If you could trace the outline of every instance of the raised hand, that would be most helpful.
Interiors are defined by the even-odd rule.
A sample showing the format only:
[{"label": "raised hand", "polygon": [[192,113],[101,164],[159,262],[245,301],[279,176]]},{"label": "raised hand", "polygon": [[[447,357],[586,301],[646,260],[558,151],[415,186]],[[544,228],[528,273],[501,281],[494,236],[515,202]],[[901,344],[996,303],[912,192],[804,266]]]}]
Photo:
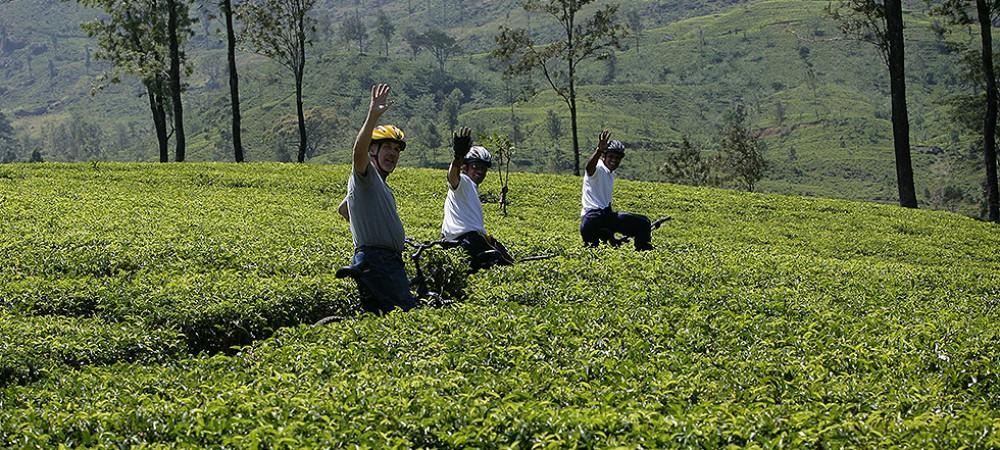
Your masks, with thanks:
[{"label": "raised hand", "polygon": [[377,84],[372,87],[371,100],[369,112],[370,115],[376,118],[380,117],[389,107],[389,95],[390,87],[386,84]]},{"label": "raised hand", "polygon": [[598,148],[599,152],[603,153],[607,150],[610,142],[611,134],[609,130],[604,130],[599,134]]},{"label": "raised hand", "polygon": [[453,143],[454,157],[456,161],[463,159],[467,155],[471,148],[472,139],[471,138],[471,128],[465,127],[453,134]]}]

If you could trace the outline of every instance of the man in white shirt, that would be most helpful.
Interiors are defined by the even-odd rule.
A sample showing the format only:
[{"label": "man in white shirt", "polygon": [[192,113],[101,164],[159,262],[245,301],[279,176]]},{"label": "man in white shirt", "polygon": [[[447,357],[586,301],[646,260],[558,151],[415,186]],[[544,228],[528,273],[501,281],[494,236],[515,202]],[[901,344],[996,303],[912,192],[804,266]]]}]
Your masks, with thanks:
[{"label": "man in white shirt", "polygon": [[635,214],[616,212],[612,209],[612,196],[614,177],[614,172],[619,166],[624,157],[625,145],[619,141],[610,139],[610,132],[606,130],[599,135],[598,146],[586,163],[582,192],[582,204],[580,233],[586,246],[596,246],[602,241],[614,244],[614,232],[633,238],[636,250],[642,251],[654,249],[651,243],[651,222],[647,217]]},{"label": "man in white shirt", "polygon": [[454,158],[448,170],[448,192],[444,207],[444,217],[441,229],[444,239],[459,242],[469,255],[473,272],[496,265],[511,265],[513,261],[505,247],[485,231],[482,206],[477,188],[485,179],[492,162],[492,158],[488,150],[480,146],[472,147],[471,130],[465,127],[454,135]]}]

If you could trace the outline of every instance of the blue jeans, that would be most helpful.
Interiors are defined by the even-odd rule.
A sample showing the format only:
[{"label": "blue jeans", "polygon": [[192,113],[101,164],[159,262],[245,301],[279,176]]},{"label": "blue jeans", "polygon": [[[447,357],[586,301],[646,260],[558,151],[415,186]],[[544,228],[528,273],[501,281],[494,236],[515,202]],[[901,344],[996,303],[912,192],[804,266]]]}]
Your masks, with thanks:
[{"label": "blue jeans", "polygon": [[407,311],[417,306],[417,302],[410,291],[409,282],[401,255],[393,250],[375,247],[359,247],[356,251],[351,263],[361,268],[361,275],[356,278],[361,296],[361,304],[364,311],[380,314],[387,313],[398,308]]},{"label": "blue jeans", "polygon": [[[474,231],[463,234],[456,239],[467,253],[470,258],[471,269],[472,273],[498,265],[512,265],[514,262],[505,246],[500,242],[494,239],[491,244],[481,232]],[[495,252],[491,255],[486,253],[491,251]]]},{"label": "blue jeans", "polygon": [[651,222],[646,216],[628,213],[617,213],[609,208],[588,210],[582,218],[580,232],[586,246],[596,246],[601,242],[613,243],[614,233],[619,233],[634,239],[634,245],[637,250],[645,250],[651,248]]}]

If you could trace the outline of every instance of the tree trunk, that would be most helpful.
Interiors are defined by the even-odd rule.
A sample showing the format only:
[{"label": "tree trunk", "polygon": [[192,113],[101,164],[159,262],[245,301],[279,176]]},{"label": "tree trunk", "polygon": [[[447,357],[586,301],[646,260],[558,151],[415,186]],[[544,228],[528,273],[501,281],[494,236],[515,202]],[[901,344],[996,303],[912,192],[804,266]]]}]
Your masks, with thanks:
[{"label": "tree trunk", "polygon": [[169,161],[168,140],[166,130],[165,113],[160,95],[156,93],[151,85],[147,82],[146,86],[150,104],[151,113],[153,117],[155,131],[157,136],[160,159],[161,164]]},{"label": "tree trunk", "polygon": [[574,20],[575,16],[571,13],[568,18],[565,28],[567,35],[567,41],[569,53],[567,57],[568,69],[569,93],[569,102],[573,143],[574,163],[574,172],[575,176],[580,176],[580,152],[578,136],[577,111],[575,88],[575,73]]},{"label": "tree trunk", "polygon": [[570,75],[570,110],[572,134],[574,159],[574,173],[576,176],[580,176],[580,152],[578,135],[577,112],[574,83],[572,79],[572,75]]},{"label": "tree trunk", "polygon": [[886,26],[888,45],[888,66],[890,74],[891,84],[892,116],[893,132],[899,200],[901,206],[911,208],[917,208],[912,165],[910,152],[909,129],[906,94],[903,29],[901,0],[885,0]]},{"label": "tree trunk", "polygon": [[299,74],[296,75],[296,98],[298,122],[299,140],[299,146],[297,160],[299,163],[303,163],[305,159],[306,153],[307,138],[305,124],[302,95],[302,76]]},{"label": "tree trunk", "polygon": [[990,9],[985,0],[976,0],[982,39],[982,60],[987,93],[987,101],[983,135],[987,185],[988,219],[993,222],[1000,222],[1000,190],[998,190],[996,144],[996,128],[998,112],[998,96],[993,61],[992,28]]},{"label": "tree trunk", "polygon": [[183,162],[185,158],[185,135],[183,125],[183,109],[181,99],[180,64],[178,33],[177,0],[167,0],[168,12],[169,17],[168,24],[168,31],[170,66],[169,72],[171,93],[173,106],[175,128],[176,162]]},{"label": "tree trunk", "polygon": [[237,162],[244,162],[244,157],[241,135],[241,113],[239,93],[239,80],[236,63],[235,54],[236,41],[235,36],[232,17],[232,9],[231,0],[222,0],[222,9],[226,19],[228,48],[229,82],[231,94],[232,120],[232,138],[235,160]]}]

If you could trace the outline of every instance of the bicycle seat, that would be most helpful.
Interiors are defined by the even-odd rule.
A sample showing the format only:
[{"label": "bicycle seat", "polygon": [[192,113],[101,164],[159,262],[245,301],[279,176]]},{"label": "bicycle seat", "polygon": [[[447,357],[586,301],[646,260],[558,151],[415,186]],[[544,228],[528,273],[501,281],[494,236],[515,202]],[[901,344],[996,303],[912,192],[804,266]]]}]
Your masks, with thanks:
[{"label": "bicycle seat", "polygon": [[354,264],[342,267],[335,272],[335,277],[339,279],[348,277],[357,279],[365,270],[365,265],[362,263],[359,264]]},{"label": "bicycle seat", "polygon": [[440,244],[443,249],[448,249],[455,248],[461,245],[461,242],[456,240],[442,240],[441,239]]},{"label": "bicycle seat", "polygon": [[497,260],[501,257],[500,253],[496,250],[486,250],[476,255],[474,259],[478,262],[482,263],[483,262],[492,262]]}]

